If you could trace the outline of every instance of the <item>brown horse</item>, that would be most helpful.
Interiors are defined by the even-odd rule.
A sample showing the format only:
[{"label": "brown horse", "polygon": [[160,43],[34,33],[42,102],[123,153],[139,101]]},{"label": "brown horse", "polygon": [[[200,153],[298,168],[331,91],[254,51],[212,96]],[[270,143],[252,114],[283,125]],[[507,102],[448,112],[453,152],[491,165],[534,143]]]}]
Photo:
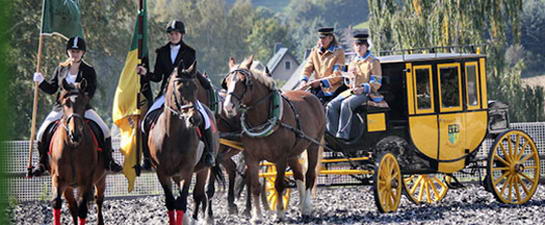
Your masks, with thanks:
[{"label": "brown horse", "polygon": [[[285,188],[285,171],[288,165],[292,168],[301,200],[300,205],[302,214],[306,216],[312,212],[311,193],[315,183],[317,166],[321,156],[322,147],[317,143],[322,142],[325,129],[325,119],[324,110],[318,98],[307,92],[301,91],[292,91],[284,93],[281,98],[277,99],[278,105],[274,104],[273,98],[278,92],[272,79],[266,75],[257,71],[250,69],[254,57],[250,57],[238,66],[233,58],[229,60],[230,71],[224,81],[227,87],[227,97],[223,105],[228,117],[234,117],[242,110],[241,121],[246,127],[241,138],[242,143],[245,149],[243,153],[246,161],[248,177],[251,184],[252,199],[257,203],[259,199],[260,190],[258,181],[259,161],[266,160],[273,163],[277,166],[277,171],[275,187],[277,193],[282,194]],[[306,148],[308,156],[308,170],[304,176],[302,166],[297,160]],[[277,198],[277,219],[283,219],[284,213],[282,198]],[[260,204],[253,204],[253,221],[262,217]],[[269,112],[280,109],[280,116],[278,116],[278,122],[274,123],[274,119],[269,118]]]},{"label": "brown horse", "polygon": [[[93,186],[97,189],[95,194],[98,214],[98,224],[103,224],[102,206],[104,198],[106,173],[104,159],[97,149],[98,145],[89,126],[83,118],[89,99],[82,91],[85,90],[86,80],[72,85],[63,80],[59,99],[63,109],[63,116],[60,121],[59,127],[53,135],[50,150],[50,160],[53,197],[52,204],[55,225],[61,225],[62,193],[68,203],[70,212],[73,218],[75,224],[81,224],[85,224],[88,211],[88,202],[92,198]],[[74,195],[74,189],[78,189],[77,201]]]},{"label": "brown horse", "polygon": [[[168,210],[169,221],[170,225],[180,225],[189,221],[185,213],[187,208],[187,198],[192,176],[195,172],[197,177],[193,192],[195,200],[194,220],[198,219],[199,204],[203,206],[203,213],[207,208],[207,198],[209,197],[205,191],[206,184],[215,178],[219,170],[214,169],[215,175],[210,177],[210,169],[200,164],[204,146],[199,137],[199,125],[204,121],[197,109],[199,106],[196,98],[197,88],[195,79],[196,67],[195,63],[184,71],[180,66],[171,73],[165,96],[165,104],[162,112],[154,126],[150,129],[148,143],[151,157],[166,198],[166,206]],[[217,152],[219,145],[219,134],[215,131],[212,144],[213,150]],[[176,183],[180,197],[175,199],[172,192],[172,180]],[[215,120],[210,110],[205,106],[200,106],[205,108],[213,125]],[[210,210],[205,219],[209,223],[214,223]]]}]

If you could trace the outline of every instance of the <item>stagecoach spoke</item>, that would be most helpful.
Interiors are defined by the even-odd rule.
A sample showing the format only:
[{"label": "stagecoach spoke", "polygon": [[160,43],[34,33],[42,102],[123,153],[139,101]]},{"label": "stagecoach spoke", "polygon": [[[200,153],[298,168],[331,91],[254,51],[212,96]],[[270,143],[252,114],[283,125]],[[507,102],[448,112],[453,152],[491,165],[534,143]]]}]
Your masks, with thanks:
[{"label": "stagecoach spoke", "polygon": [[533,156],[533,153],[529,153],[529,154],[524,157],[524,158],[519,161],[520,164],[523,164],[524,163]]},{"label": "stagecoach spoke", "polygon": [[515,192],[517,199],[517,201],[520,201],[521,200],[521,196],[520,191],[518,185],[519,181],[519,177],[518,176],[514,176],[514,180],[515,180],[513,187],[514,185]]},{"label": "stagecoach spoke", "polygon": [[496,185],[507,176],[512,172],[508,171],[504,173],[503,172],[502,176],[501,176],[493,182],[494,187]]},{"label": "stagecoach spoke", "polygon": [[509,180],[509,184],[508,187],[509,185],[508,194],[508,200],[511,201],[512,201],[512,196],[513,182],[514,176],[510,176]]},{"label": "stagecoach spoke", "polygon": [[501,196],[505,195],[503,194],[509,182],[510,177],[508,177],[506,181],[503,183],[500,193]]},{"label": "stagecoach spoke", "polygon": [[423,176],[418,176],[417,180],[414,182],[414,186],[412,188],[411,186],[410,193],[411,195],[415,193],[416,189],[419,187]]},{"label": "stagecoach spoke", "polygon": [[509,162],[513,162],[514,149],[513,148],[512,138],[510,137],[513,135],[509,135],[508,137],[507,135],[508,153],[508,154],[506,158],[507,158]]},{"label": "stagecoach spoke", "polygon": [[518,175],[520,175],[529,181],[533,184],[535,183],[534,179],[531,179],[530,177],[523,173],[518,173]]},{"label": "stagecoach spoke", "polygon": [[516,160],[520,160],[523,155],[524,155],[524,150],[525,152],[526,146],[527,146],[529,142],[527,141],[525,141],[524,145],[521,147],[520,154],[517,155]]},{"label": "stagecoach spoke", "polygon": [[510,165],[511,163],[504,160],[506,159],[501,158],[499,155],[495,154],[494,157],[494,159],[496,159],[503,163],[505,165]]},{"label": "stagecoach spoke", "polygon": [[[432,189],[435,199],[439,200],[438,199],[440,198],[440,194],[438,190],[437,189],[437,188],[433,182],[433,180],[431,182],[432,184],[431,185]],[[436,179],[438,178],[434,178],[434,180]]]},{"label": "stagecoach spoke", "polygon": [[520,184],[522,187],[522,188],[526,195],[528,195],[529,191],[526,186],[524,181],[519,177],[517,178],[519,179],[517,179]]},{"label": "stagecoach spoke", "polygon": [[[506,152],[505,148],[503,144],[503,142],[501,142],[497,144],[500,146],[501,153],[502,151],[502,156],[504,156],[504,158],[503,158],[499,156],[499,152],[498,152],[493,156],[498,156],[498,159],[504,163],[508,165],[511,163],[507,162],[508,161],[509,161],[508,154],[506,154]],[[506,159],[507,161],[505,161]]]},{"label": "stagecoach spoke", "polygon": [[509,167],[493,167],[492,170],[494,171],[499,170],[503,170],[501,171],[505,170],[509,170]]}]

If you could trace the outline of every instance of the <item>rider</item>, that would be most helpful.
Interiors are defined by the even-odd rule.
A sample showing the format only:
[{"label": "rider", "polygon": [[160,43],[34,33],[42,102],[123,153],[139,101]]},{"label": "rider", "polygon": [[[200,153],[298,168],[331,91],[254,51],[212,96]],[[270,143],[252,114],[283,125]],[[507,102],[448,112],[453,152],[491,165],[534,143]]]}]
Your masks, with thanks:
[{"label": "rider", "polygon": [[[56,68],[52,77],[49,81],[45,80],[43,74],[38,72],[34,74],[33,80],[39,83],[39,88],[46,93],[51,95],[56,94],[64,79],[69,83],[75,83],[85,79],[88,84],[85,89],[85,94],[92,100],[97,86],[96,74],[94,68],[89,65],[82,59],[86,51],[86,45],[84,39],[76,36],[69,39],[66,48],[66,52],[69,58],[64,62],[60,63]],[[51,133],[52,125],[64,115],[57,94],[57,100],[52,110],[48,115],[38,131],[37,135],[38,149],[40,157],[38,166],[31,171],[31,176],[39,176],[49,169],[48,151],[49,143],[47,134]],[[88,105],[84,117],[93,121],[100,129],[104,138],[102,141],[103,153],[106,163],[106,168],[113,172],[120,172],[123,168],[115,162],[112,157],[112,146],[110,132],[109,128],[96,112]]]},{"label": "rider", "polygon": [[[144,126],[147,127],[152,123],[155,117],[151,114],[158,111],[164,105],[164,98],[163,93],[167,86],[169,77],[176,66],[181,62],[184,69],[188,68],[195,62],[195,50],[182,41],[185,34],[185,27],[183,22],[174,20],[169,22],[166,28],[166,32],[168,35],[169,43],[156,50],[157,58],[156,56],[155,71],[153,72],[149,71],[143,66],[138,66],[137,73],[141,75],[146,79],[156,82],[162,81],[160,92],[156,98],[154,103],[147,113],[144,119]],[[209,125],[205,127],[204,136],[205,147],[204,152],[204,161],[207,166],[211,166],[215,164],[215,157],[211,148],[212,132]],[[144,144],[144,162],[143,169],[151,169],[151,162],[148,148],[146,144]],[[209,80],[199,73],[197,73],[197,77],[200,83],[207,89],[212,88]],[[207,114],[202,111],[202,107],[197,107],[199,108],[203,117],[207,117]],[[144,132],[144,140],[147,140],[147,134]]]},{"label": "rider", "polygon": [[[339,46],[333,33],[334,29],[332,28],[321,28],[317,30],[320,38],[316,47],[312,49],[307,62],[304,68],[304,72],[300,86],[302,90],[311,87],[311,92],[319,98],[324,104],[346,89],[342,82],[343,80],[340,72],[345,62],[344,50]],[[313,71],[315,75],[315,79],[310,82],[310,78]]]},{"label": "rider", "polygon": [[353,36],[355,41],[353,45],[356,55],[349,65],[348,78],[346,82],[350,89],[341,94],[328,103],[326,108],[328,121],[327,128],[328,132],[338,138],[346,140],[350,139],[350,133],[352,112],[355,108],[363,103],[367,103],[368,99],[375,102],[382,102],[382,96],[378,94],[378,90],[381,86],[382,80],[382,74],[380,61],[369,51],[368,34],[357,34]]}]

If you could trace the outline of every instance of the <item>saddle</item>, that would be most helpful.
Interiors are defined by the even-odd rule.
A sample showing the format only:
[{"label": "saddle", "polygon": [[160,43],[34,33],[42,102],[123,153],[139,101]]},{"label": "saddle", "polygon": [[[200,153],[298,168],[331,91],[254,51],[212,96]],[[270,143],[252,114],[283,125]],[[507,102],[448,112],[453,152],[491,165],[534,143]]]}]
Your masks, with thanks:
[{"label": "saddle", "polygon": [[[92,138],[94,142],[98,146],[97,151],[102,151],[105,147],[104,138],[104,134],[103,134],[101,129],[98,124],[97,125],[94,121],[87,119],[86,118],[84,122],[88,124],[92,134]],[[51,141],[55,133],[60,126],[60,120],[58,120],[53,123],[50,124],[46,129],[41,141],[42,146],[48,146],[48,153],[50,154],[52,150],[52,143]]]}]

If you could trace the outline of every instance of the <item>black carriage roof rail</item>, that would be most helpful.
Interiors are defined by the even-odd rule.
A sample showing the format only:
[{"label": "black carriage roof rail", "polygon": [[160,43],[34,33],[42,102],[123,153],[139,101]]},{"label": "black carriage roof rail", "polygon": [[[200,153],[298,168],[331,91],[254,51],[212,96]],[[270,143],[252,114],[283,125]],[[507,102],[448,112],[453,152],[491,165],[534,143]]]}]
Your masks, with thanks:
[{"label": "black carriage roof rail", "polygon": [[405,55],[415,54],[422,53],[428,53],[435,54],[436,58],[438,53],[443,53],[446,51],[453,53],[459,53],[461,56],[464,52],[462,51],[469,49],[470,52],[480,54],[482,50],[481,46],[482,47],[486,47],[486,44],[474,44],[470,45],[462,45],[444,46],[440,46],[420,48],[404,49],[399,49],[380,51],[379,54],[380,56],[389,55],[393,55],[397,53],[401,53],[402,59],[405,60]]}]

